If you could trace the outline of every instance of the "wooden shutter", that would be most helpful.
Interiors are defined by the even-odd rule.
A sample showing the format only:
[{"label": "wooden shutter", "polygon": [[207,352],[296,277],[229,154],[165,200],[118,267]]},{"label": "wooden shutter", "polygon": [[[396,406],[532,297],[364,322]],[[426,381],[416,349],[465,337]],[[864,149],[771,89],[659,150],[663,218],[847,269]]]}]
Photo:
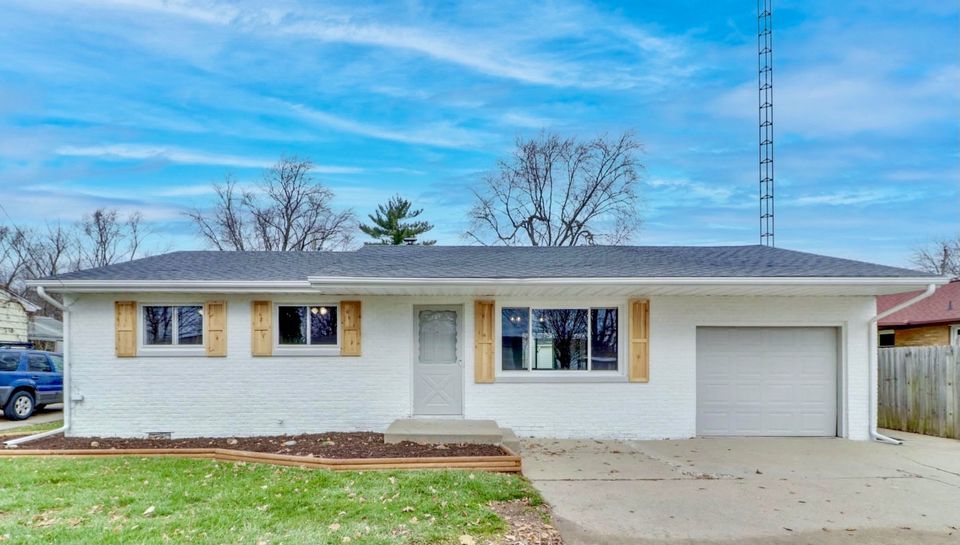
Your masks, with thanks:
[{"label": "wooden shutter", "polygon": [[272,329],[272,302],[268,301],[253,301],[251,312],[252,331],[251,352],[253,356],[268,356],[272,355],[273,338]]},{"label": "wooden shutter", "polygon": [[227,355],[226,342],[227,342],[226,321],[226,301],[207,301],[204,305],[204,336],[206,348],[206,356],[213,357],[221,357]]},{"label": "wooden shutter", "polygon": [[474,361],[475,383],[493,383],[495,379],[494,326],[494,301],[478,300],[475,303],[474,317],[475,325],[475,356]]},{"label": "wooden shutter", "polygon": [[133,357],[137,355],[137,304],[133,301],[117,301],[115,304],[115,349],[117,357]]},{"label": "wooden shutter", "polygon": [[649,382],[649,299],[632,299],[629,303],[629,351],[628,378],[630,382]]},{"label": "wooden shutter", "polygon": [[341,301],[339,308],[339,317],[341,332],[341,356],[361,356],[361,349],[362,345],[361,334],[361,301]]}]

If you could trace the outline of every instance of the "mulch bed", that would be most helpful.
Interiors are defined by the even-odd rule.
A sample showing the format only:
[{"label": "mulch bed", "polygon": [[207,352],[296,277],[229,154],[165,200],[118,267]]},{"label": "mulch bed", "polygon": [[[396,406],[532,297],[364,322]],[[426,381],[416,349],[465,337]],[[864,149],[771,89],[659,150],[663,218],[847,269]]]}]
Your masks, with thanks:
[{"label": "mulch bed", "polygon": [[21,445],[20,449],[46,449],[51,450],[92,449],[99,450],[124,449],[216,448],[228,449],[263,453],[336,459],[367,458],[411,458],[467,456],[500,456],[508,454],[497,445],[461,444],[428,445],[409,442],[387,444],[383,442],[383,434],[368,432],[332,433],[252,437],[220,438],[148,439],[69,437],[58,435],[47,437]]}]

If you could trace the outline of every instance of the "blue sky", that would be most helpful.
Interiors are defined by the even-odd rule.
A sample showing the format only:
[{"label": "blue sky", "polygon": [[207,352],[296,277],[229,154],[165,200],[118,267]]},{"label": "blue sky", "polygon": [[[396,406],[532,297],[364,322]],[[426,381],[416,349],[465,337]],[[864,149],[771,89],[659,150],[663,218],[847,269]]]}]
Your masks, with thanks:
[{"label": "blue sky", "polygon": [[[6,2],[0,22],[0,200],[14,221],[25,226],[74,219],[100,205],[143,212],[156,228],[153,245],[164,248],[202,248],[181,215],[184,208],[211,204],[210,184],[229,173],[248,184],[282,154],[296,154],[316,161],[318,176],[336,192],[336,204],[364,215],[397,191],[424,208],[440,244],[461,244],[470,185],[510,150],[515,139],[547,130],[582,136],[632,130],[645,145],[642,193],[644,223],[636,244],[753,244],[758,238],[756,143],[756,27],[755,2],[476,2],[274,2],[229,4],[207,1],[94,0],[71,2],[29,0]],[[960,20],[956,2],[831,1],[775,2],[775,81],[777,184],[777,238],[779,246],[893,264],[905,264],[912,246],[960,232]]]}]

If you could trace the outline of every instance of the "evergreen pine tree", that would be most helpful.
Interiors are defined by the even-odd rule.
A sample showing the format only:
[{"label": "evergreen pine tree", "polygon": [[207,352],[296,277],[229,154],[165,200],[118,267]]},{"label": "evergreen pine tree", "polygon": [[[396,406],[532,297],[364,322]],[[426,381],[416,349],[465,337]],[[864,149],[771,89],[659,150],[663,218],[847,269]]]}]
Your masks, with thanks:
[{"label": "evergreen pine tree", "polygon": [[[433,225],[425,221],[406,221],[417,217],[424,211],[420,209],[412,210],[412,203],[396,194],[386,205],[379,204],[376,213],[368,215],[373,225],[360,224],[359,227],[362,232],[377,240],[380,244],[395,245],[403,245],[406,238],[416,237],[432,229]],[[418,244],[429,245],[435,244],[435,240],[428,241],[418,241]]]}]

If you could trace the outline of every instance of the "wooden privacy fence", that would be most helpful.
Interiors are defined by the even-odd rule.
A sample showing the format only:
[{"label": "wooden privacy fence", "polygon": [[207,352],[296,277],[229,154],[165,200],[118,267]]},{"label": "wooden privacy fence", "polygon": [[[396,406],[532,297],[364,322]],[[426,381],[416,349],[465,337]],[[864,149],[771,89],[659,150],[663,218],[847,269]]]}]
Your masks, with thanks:
[{"label": "wooden privacy fence", "polygon": [[882,348],[879,355],[879,390],[878,423],[880,427],[937,436],[960,439],[960,346],[928,346],[916,347]]}]

